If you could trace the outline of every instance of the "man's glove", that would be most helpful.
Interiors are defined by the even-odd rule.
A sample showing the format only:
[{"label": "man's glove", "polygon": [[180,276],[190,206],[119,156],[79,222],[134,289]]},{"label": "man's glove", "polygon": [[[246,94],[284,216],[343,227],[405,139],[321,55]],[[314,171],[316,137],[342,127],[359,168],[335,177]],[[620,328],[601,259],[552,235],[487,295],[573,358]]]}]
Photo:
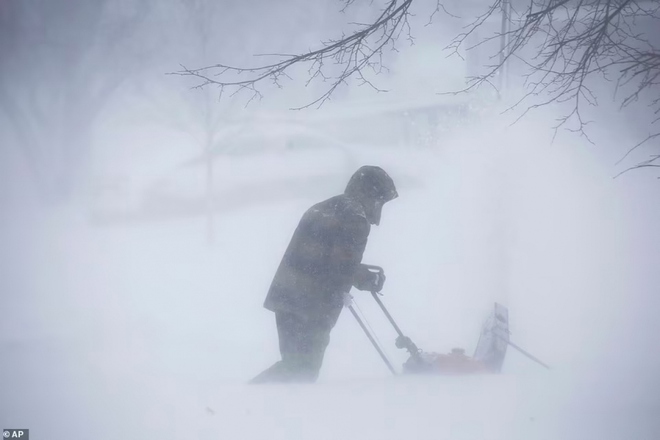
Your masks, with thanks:
[{"label": "man's glove", "polygon": [[374,292],[380,292],[382,289],[386,278],[385,277],[384,273],[373,272],[365,265],[361,264],[354,273],[353,282],[353,286],[359,290]]}]

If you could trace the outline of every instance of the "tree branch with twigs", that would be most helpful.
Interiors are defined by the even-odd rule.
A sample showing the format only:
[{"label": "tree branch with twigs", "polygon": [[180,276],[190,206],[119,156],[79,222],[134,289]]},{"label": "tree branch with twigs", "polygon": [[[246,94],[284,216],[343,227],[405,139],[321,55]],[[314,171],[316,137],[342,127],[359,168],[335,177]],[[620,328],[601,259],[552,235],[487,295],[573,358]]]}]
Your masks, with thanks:
[{"label": "tree branch with twigs", "polygon": [[[500,79],[510,63],[515,62],[523,67],[522,80],[523,94],[508,110],[525,107],[516,121],[535,109],[555,103],[569,105],[568,110],[555,122],[555,135],[561,127],[578,133],[591,142],[586,128],[588,124],[585,108],[599,105],[598,80],[609,81],[621,108],[642,103],[648,105],[655,118],[651,125],[660,119],[660,43],[649,38],[654,29],[660,29],[660,0],[489,0],[484,2],[460,3],[458,14],[465,17],[473,7],[482,5],[485,9],[445,48],[460,56],[459,49],[470,50],[497,40],[502,41],[501,50],[493,55],[494,60],[483,74],[469,78],[466,88],[453,93],[469,92],[484,85],[496,87],[494,79]],[[411,29],[408,21],[413,0],[384,0],[384,6],[376,18],[368,23],[355,24],[358,30],[322,44],[319,48],[296,54],[269,54],[278,60],[253,67],[238,67],[222,64],[192,69],[184,66],[175,74],[197,79],[197,88],[217,86],[221,94],[249,92],[249,102],[262,97],[259,86],[269,82],[281,88],[283,79],[289,79],[295,66],[307,66],[306,86],[317,80],[328,84],[323,93],[311,102],[294,109],[323,105],[337,88],[354,78],[377,91],[382,91],[370,79],[370,74],[383,70],[383,51],[387,46],[395,50],[395,43],[404,31],[412,41]],[[500,19],[502,13],[507,26],[469,47],[468,40],[490,21]],[[622,160],[639,147],[660,140],[660,128],[629,150]],[[437,0],[436,7],[430,18],[441,11],[453,19],[459,16],[447,11],[441,0]],[[355,0],[340,0],[341,13],[353,6]],[[653,156],[650,163],[643,162],[644,167],[660,162],[659,156]],[[639,31],[645,25],[646,31]]]},{"label": "tree branch with twigs", "polygon": [[[349,78],[358,78],[360,85],[367,85],[377,91],[382,91],[369,78],[369,72],[378,73],[384,69],[382,57],[384,49],[388,47],[395,49],[394,44],[405,30],[408,38],[412,40],[408,18],[410,14],[409,9],[414,0],[389,0],[376,19],[370,23],[352,23],[360,28],[352,33],[341,38],[322,43],[320,48],[299,54],[273,54],[259,55],[279,57],[279,61],[255,67],[238,67],[222,64],[193,69],[182,66],[182,70],[172,74],[191,77],[199,81],[195,88],[210,86],[218,87],[221,95],[227,91],[232,95],[248,91],[251,95],[246,105],[255,99],[260,99],[262,95],[259,89],[260,83],[269,82],[280,88],[282,79],[291,77],[289,73],[295,65],[306,65],[308,77],[306,85],[318,80],[329,84],[324,93],[309,103],[293,109],[299,110],[316,105],[320,107],[327,101],[339,86],[346,84]],[[343,0],[343,10],[351,6],[353,0]]]},{"label": "tree branch with twigs", "polygon": [[[660,50],[647,34],[639,30],[641,23],[649,30],[660,29],[660,2],[635,0],[531,0],[524,10],[514,11],[510,29],[505,34],[497,33],[489,39],[505,38],[506,43],[502,46],[499,61],[489,66],[485,74],[471,78],[464,92],[487,84],[492,85],[494,78],[501,74],[507,64],[512,61],[520,62],[524,68],[523,96],[508,109],[516,108],[524,103],[529,104],[516,121],[532,110],[553,103],[571,103],[570,110],[556,121],[555,132],[562,127],[581,134],[591,142],[585,128],[589,122],[582,114],[586,106],[598,106],[598,94],[594,89],[595,80],[603,79],[613,84],[621,109],[652,96],[648,104],[656,116],[660,116]],[[506,6],[504,0],[491,2],[488,10],[467,27],[465,32],[457,36],[447,48],[454,51],[465,46],[467,37]],[[658,138],[660,133],[653,133],[633,147],[624,157],[640,146]],[[643,166],[648,167],[651,163],[643,162]],[[651,158],[651,162],[658,160],[656,156]]]}]

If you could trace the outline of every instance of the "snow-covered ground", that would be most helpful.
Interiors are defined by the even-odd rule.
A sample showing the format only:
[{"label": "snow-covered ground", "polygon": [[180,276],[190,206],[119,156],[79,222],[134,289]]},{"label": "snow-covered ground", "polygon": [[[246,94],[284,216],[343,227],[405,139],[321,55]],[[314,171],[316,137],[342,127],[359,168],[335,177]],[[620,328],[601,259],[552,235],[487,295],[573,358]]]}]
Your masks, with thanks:
[{"label": "snow-covered ground", "polygon": [[[502,375],[466,377],[392,377],[348,312],[343,314],[335,328],[319,384],[250,386],[244,383],[279,358],[273,315],[261,307],[269,282],[301,214],[311,204],[330,195],[325,188],[280,202],[246,207],[216,216],[217,244],[206,246],[204,218],[97,228],[88,224],[86,214],[70,207],[53,213],[8,196],[3,202],[16,212],[2,215],[3,252],[0,306],[0,427],[29,428],[33,439],[309,439],[384,440],[395,439],[512,440],[653,440],[660,437],[659,359],[656,333],[659,233],[651,228],[658,218],[645,199],[645,183],[636,179],[612,181],[610,170],[575,145],[531,145],[523,132],[501,128],[501,123],[463,137],[435,151],[372,152],[361,161],[381,165],[395,177],[416,176],[416,185],[402,185],[399,198],[385,207],[381,226],[373,230],[364,261],[384,266],[387,276],[384,301],[405,332],[427,351],[445,351],[457,345],[473,351],[480,324],[495,300],[510,307],[512,340],[554,367],[549,372],[510,350]],[[357,301],[391,358],[400,366],[406,356],[394,347],[394,333],[368,296],[356,291]],[[336,176],[336,192],[342,191],[345,181]]]}]

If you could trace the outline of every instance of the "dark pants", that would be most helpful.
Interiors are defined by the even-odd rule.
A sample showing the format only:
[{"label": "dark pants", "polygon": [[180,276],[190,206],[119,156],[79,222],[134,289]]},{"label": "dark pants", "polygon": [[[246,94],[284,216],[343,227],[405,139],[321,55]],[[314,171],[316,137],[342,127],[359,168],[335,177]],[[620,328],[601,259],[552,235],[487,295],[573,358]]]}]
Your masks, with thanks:
[{"label": "dark pants", "polygon": [[323,361],[325,351],[329,343],[331,330],[335,325],[342,310],[342,306],[337,306],[318,316],[310,317],[303,317],[295,314],[284,312],[275,312],[281,360],[250,381],[250,383],[281,382],[315,382],[318,377]]}]

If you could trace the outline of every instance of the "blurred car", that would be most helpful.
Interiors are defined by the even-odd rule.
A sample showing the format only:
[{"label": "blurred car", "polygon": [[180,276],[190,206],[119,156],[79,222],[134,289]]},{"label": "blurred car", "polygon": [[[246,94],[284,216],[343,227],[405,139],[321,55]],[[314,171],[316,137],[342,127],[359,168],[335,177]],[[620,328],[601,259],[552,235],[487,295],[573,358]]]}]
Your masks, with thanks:
[{"label": "blurred car", "polygon": [[275,120],[226,125],[218,133],[210,151],[198,153],[171,166],[156,166],[148,173],[131,176],[130,185],[115,194],[104,190],[91,212],[91,220],[97,224],[108,224],[203,216],[212,211],[225,212],[258,204],[301,200],[310,203],[335,195],[342,190],[356,169],[365,164],[382,165],[391,173],[400,187],[419,185],[416,176],[419,164],[401,159],[402,149],[395,145],[373,145],[361,143],[348,143],[307,123]]},{"label": "blurred car", "polygon": [[253,203],[264,203],[301,197],[316,198],[333,195],[346,184],[349,177],[360,165],[357,152],[362,146],[350,145],[326,133],[303,124],[282,122],[242,123],[225,127],[209,152],[199,154],[187,160],[153,183],[145,192],[142,198],[142,209],[162,215],[198,215],[209,210],[209,202],[215,208],[225,210]]}]

